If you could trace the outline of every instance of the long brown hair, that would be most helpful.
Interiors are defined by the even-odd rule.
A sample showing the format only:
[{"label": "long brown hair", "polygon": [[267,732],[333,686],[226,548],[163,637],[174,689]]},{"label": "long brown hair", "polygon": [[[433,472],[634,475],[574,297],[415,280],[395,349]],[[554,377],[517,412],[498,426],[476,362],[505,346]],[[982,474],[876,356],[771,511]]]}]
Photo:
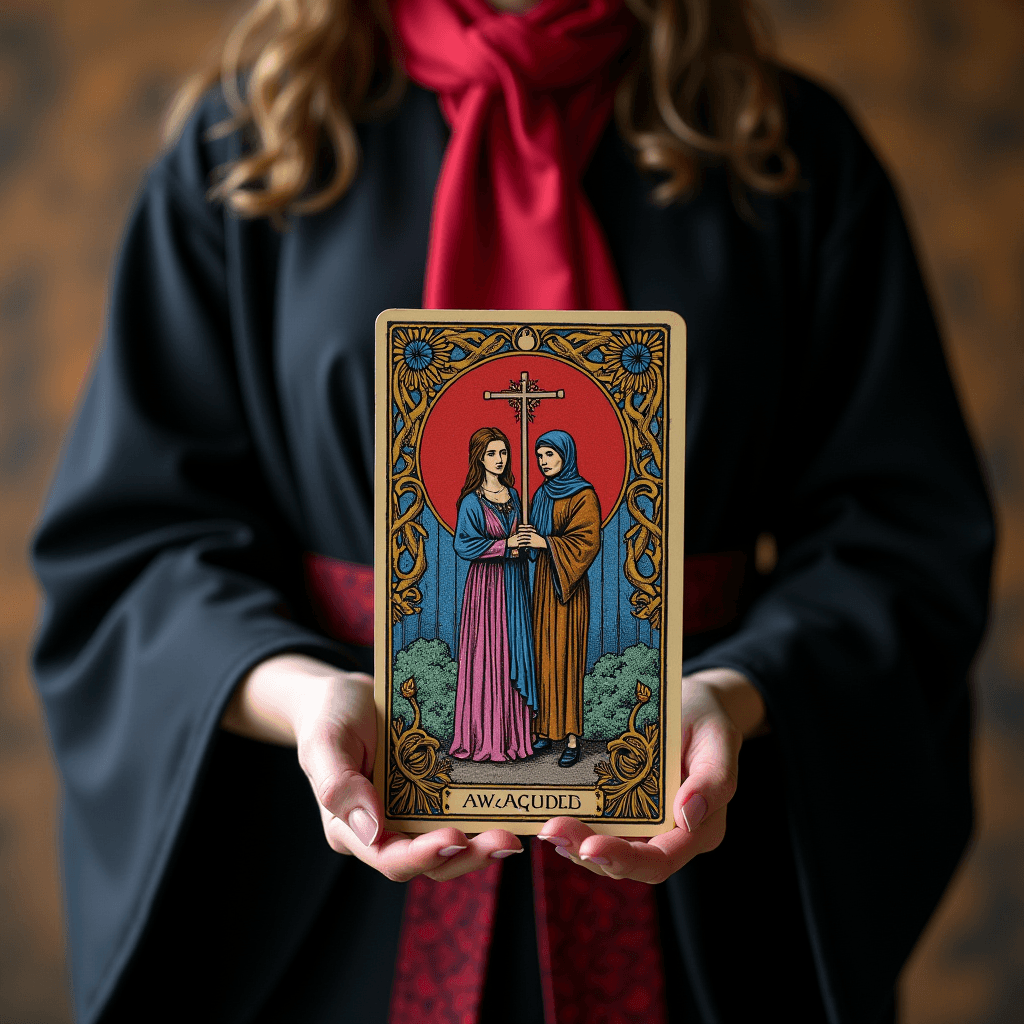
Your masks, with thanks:
[{"label": "long brown hair", "polygon": [[[357,171],[360,153],[354,124],[377,116],[397,104],[405,82],[386,0],[258,0],[228,36],[218,60],[194,74],[181,89],[168,112],[165,135],[168,142],[177,136],[204,91],[219,80],[234,117],[216,130],[221,135],[245,126],[252,130],[255,146],[220,171],[210,194],[243,216],[301,214],[327,209],[348,189]],[[622,137],[634,148],[638,166],[659,176],[654,198],[666,204],[693,193],[705,164],[725,162],[738,185],[775,195],[789,191],[799,178],[796,158],[786,144],[784,110],[770,59],[770,35],[766,20],[750,0],[625,0],[642,26],[633,60],[615,95],[615,118]],[[325,138],[333,153],[333,176],[319,191],[308,192],[320,143]],[[246,77],[244,97],[236,83]]]},{"label": "long brown hair", "polygon": [[[482,460],[491,442],[499,440],[505,444],[506,452],[511,456],[511,450],[508,438],[498,427],[483,427],[473,433],[469,441],[468,473],[457,503],[458,506],[466,496],[476,491],[485,480],[485,472]],[[509,458],[502,473],[498,478],[500,484],[511,490],[516,482],[511,469],[511,459]]]}]

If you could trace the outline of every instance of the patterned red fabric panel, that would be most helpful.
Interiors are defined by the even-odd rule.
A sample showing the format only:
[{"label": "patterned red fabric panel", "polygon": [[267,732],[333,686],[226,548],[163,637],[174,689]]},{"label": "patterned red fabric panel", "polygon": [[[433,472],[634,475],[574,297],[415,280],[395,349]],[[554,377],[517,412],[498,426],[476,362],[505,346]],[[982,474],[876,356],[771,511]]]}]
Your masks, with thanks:
[{"label": "patterned red fabric panel", "polygon": [[[552,845],[534,839],[532,849],[538,945],[547,1024],[662,1024],[666,1019],[664,979],[653,889],[639,883],[600,878],[558,855]],[[389,1024],[477,1024],[496,910],[501,861],[486,869],[443,884],[419,877],[408,885]],[[344,642],[367,646],[373,643],[373,568],[310,553],[304,557],[307,586],[319,620],[326,633]],[[684,633],[693,634],[724,626],[736,617],[746,560],[741,551],[688,557],[685,562]]]},{"label": "patterned red fabric panel", "polygon": [[501,862],[496,861],[487,868],[446,882],[436,882],[421,876],[409,883],[402,925],[389,1019],[391,1024],[476,1024],[482,998],[497,902]]},{"label": "patterned red fabric panel", "polygon": [[531,849],[541,976],[547,1024],[664,1024],[666,1018],[664,971],[653,887],[627,880],[614,880],[594,875],[558,854],[551,844],[534,838]]},{"label": "patterned red fabric panel", "polygon": [[319,622],[326,634],[342,642],[360,646],[373,646],[374,627],[373,567],[348,562],[308,552],[304,557],[306,585]]},{"label": "patterned red fabric panel", "polygon": [[[373,646],[373,567],[343,561],[319,554],[306,553],[304,563],[307,588],[320,624],[327,634],[344,642],[362,646]],[[741,551],[687,556],[684,567],[684,634],[691,635],[722,627],[736,618],[745,570],[746,557]]]}]

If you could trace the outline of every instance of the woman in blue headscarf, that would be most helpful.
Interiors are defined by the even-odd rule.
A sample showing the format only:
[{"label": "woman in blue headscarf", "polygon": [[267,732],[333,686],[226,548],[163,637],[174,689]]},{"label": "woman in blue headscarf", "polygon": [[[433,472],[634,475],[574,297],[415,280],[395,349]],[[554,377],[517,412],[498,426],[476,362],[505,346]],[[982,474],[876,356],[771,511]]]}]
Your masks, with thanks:
[{"label": "woman in blue headscarf", "polygon": [[520,546],[529,546],[537,558],[532,601],[533,626],[539,706],[532,749],[541,751],[556,741],[567,741],[558,763],[569,768],[579,760],[583,713],[583,678],[585,673],[590,604],[587,572],[600,551],[601,509],[594,487],[578,473],[576,443],[568,432],[553,429],[538,437],[535,447],[539,468],[546,480],[535,493],[531,508],[532,525],[523,524],[519,533]]}]

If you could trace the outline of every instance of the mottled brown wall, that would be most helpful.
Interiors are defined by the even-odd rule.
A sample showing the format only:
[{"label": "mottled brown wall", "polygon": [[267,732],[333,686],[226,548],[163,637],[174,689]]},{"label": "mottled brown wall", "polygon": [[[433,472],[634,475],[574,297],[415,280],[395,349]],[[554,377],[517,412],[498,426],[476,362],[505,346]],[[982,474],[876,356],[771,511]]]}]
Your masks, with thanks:
[{"label": "mottled brown wall", "polygon": [[[993,620],[977,672],[979,719],[976,784],[980,824],[971,853],[906,972],[904,1006],[909,1024],[1024,1022],[1024,5],[1012,0],[772,0],[785,59],[835,85],[854,110],[899,185],[947,340],[947,348],[970,426],[981,449],[998,506],[1000,533]],[[885,766],[864,766],[876,779]],[[870,827],[870,821],[851,821],[851,827]]]},{"label": "mottled brown wall", "polygon": [[[991,1023],[1024,1020],[1024,561],[1024,10],[1015,0],[771,0],[784,59],[834,85],[858,116],[901,188],[948,341],[948,350],[972,429],[983,453],[1000,511],[1001,537],[992,628],[978,667],[977,787],[981,823],[971,853],[906,973],[903,1004],[906,1024]],[[37,602],[24,547],[101,327],[106,273],[141,172],[156,150],[158,115],[176,79],[211,42],[230,10],[223,0],[5,0],[0,9],[0,1022],[54,1024],[68,1020],[55,841],[56,782],[25,660]],[[865,765],[865,786],[877,800],[882,767]],[[851,827],[871,827],[851,808]]]}]

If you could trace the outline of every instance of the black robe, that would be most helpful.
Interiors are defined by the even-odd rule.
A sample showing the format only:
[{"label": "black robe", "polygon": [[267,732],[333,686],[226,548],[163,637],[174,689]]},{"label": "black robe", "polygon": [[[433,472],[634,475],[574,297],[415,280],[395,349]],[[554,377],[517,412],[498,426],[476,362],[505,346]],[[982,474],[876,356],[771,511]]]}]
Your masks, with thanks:
[{"label": "black robe", "polygon": [[[364,165],[350,192],[328,212],[294,220],[283,234],[266,221],[241,221],[205,199],[211,172],[239,143],[203,136],[226,112],[213,97],[149,174],[122,242],[102,348],[40,525],[33,556],[46,598],[34,664],[63,785],[62,844],[74,997],[79,1022],[162,1019],[383,1021],[404,889],[329,850],[295,752],[225,735],[217,725],[233,687],[252,664],[285,650],[369,668],[369,651],[347,651],[317,632],[302,585],[300,554],[308,550],[367,565],[372,561],[373,320],[383,307],[420,305],[432,194],[448,133],[432,95],[412,87],[394,117],[361,129]],[[688,323],[687,552],[749,551],[763,530],[779,538],[779,566],[749,589],[746,611],[732,630],[687,641],[687,668],[733,666],[764,694],[772,733],[745,745],[725,842],[659,887],[672,1011],[703,1022],[782,1019],[862,1023],[889,1018],[896,976],[962,854],[970,830],[968,669],[985,622],[993,531],[991,514],[896,197],[879,164],[840,106],[820,88],[788,75],[782,80],[802,184],[787,198],[752,197],[753,220],[736,213],[724,172],[712,169],[695,199],[662,210],[610,127],[585,178],[632,309],[676,309]],[[528,943],[506,938],[530,933],[525,856],[509,869],[487,998],[522,1024],[538,1008]]]}]

